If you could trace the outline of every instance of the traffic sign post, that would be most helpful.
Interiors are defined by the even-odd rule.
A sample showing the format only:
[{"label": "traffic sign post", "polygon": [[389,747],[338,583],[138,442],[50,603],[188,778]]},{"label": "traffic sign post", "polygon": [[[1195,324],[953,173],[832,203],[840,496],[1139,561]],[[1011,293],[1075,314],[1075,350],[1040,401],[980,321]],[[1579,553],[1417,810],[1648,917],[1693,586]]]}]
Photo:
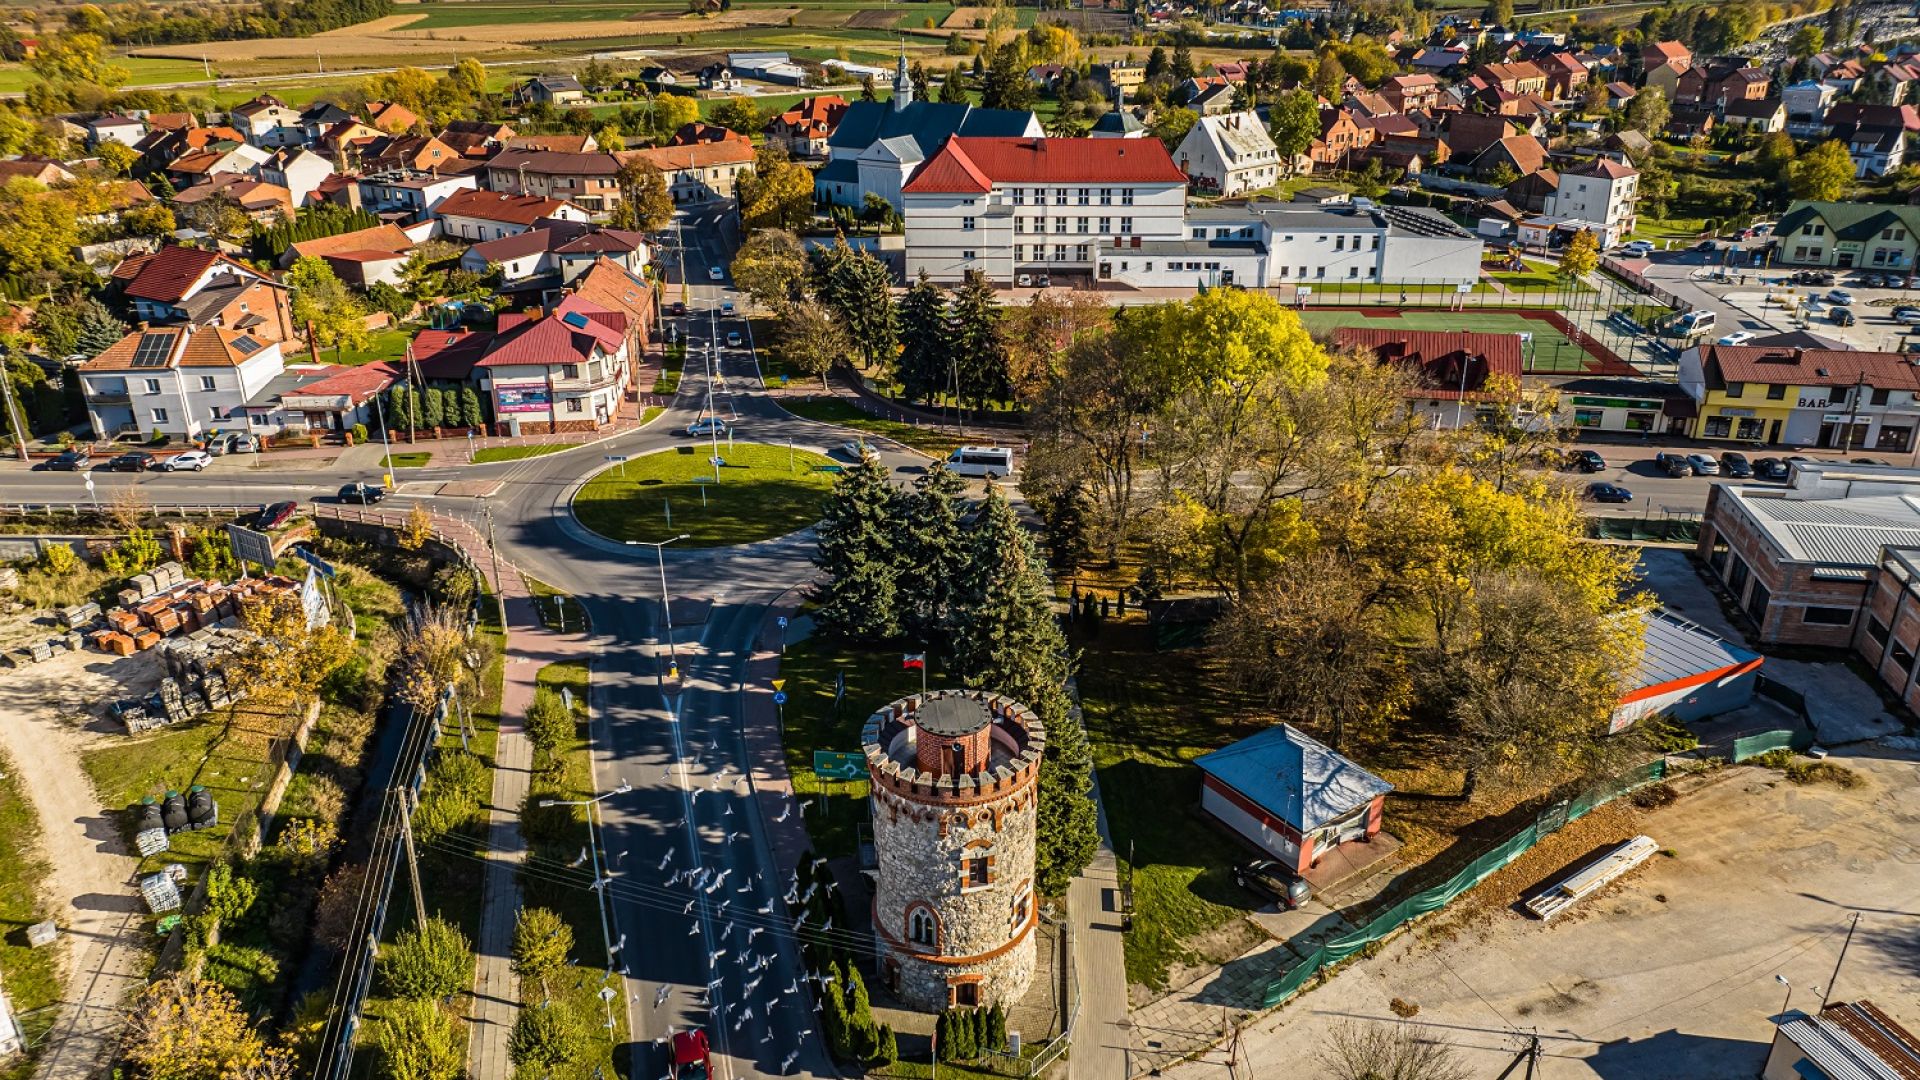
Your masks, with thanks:
[{"label": "traffic sign post", "polygon": [[[780,731],[784,733],[784,705],[787,700],[787,694],[777,689],[773,696],[777,712],[777,725]],[[775,680],[776,687],[785,680]]]},{"label": "traffic sign post", "polygon": [[624,481],[624,466],[628,459],[628,455],[605,455],[605,462],[617,464],[619,477]]},{"label": "traffic sign post", "polygon": [[[786,616],[780,616],[777,620],[777,625],[780,631],[780,653],[784,656],[785,646],[785,634],[789,621]],[[782,681],[775,681],[776,690],[780,687]]]}]

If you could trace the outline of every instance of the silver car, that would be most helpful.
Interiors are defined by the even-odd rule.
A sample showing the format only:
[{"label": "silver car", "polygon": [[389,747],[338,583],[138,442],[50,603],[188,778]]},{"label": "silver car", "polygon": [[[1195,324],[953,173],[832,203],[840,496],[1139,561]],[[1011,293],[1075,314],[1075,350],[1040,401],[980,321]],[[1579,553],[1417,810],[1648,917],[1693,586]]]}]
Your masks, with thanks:
[{"label": "silver car", "polygon": [[1711,456],[1696,453],[1687,455],[1686,461],[1695,475],[1716,476],[1720,474],[1720,466]]}]

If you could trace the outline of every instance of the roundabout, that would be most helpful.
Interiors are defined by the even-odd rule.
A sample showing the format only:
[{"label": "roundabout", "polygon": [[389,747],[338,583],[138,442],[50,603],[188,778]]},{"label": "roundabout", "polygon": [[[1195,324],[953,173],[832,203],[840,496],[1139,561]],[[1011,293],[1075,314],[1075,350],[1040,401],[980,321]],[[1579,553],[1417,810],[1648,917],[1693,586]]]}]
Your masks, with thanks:
[{"label": "roundabout", "polygon": [[746,544],[783,536],[808,527],[819,519],[821,501],[829,492],[841,466],[825,456],[801,449],[744,442],[718,448],[723,463],[716,472],[707,443],[699,442],[650,453],[605,468],[588,480],[573,496],[572,509],[581,526],[610,540],[651,542],[668,535],[687,534],[683,547],[714,547]]}]

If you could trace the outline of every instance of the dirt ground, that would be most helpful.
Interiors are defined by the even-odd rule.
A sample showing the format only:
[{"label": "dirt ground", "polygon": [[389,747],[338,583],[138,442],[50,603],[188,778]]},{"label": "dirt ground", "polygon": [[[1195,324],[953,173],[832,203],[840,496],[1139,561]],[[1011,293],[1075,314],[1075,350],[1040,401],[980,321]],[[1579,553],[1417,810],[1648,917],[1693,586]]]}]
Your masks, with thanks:
[{"label": "dirt ground", "polygon": [[[1242,1045],[1257,1074],[1318,1058],[1329,1023],[1403,1023],[1392,1004],[1418,1006],[1415,1022],[1452,1044],[1473,1075],[1492,1075],[1510,1061],[1524,1033],[1539,1033],[1553,1080],[1745,1080],[1758,1073],[1786,994],[1775,975],[1791,981],[1794,1011],[1819,1005],[1855,913],[1860,922],[1833,991],[1834,1000],[1870,999],[1910,1025],[1920,1024],[1920,1001],[1912,990],[1920,973],[1920,756],[1867,748],[1838,760],[1865,780],[1856,788],[1793,785],[1773,770],[1741,767],[1678,783],[1684,796],[1664,809],[1632,810],[1624,800],[1583,819],[1487,882],[1475,899],[1347,969],[1249,1029]],[[1550,925],[1520,914],[1520,900],[1635,831],[1653,837],[1663,852],[1633,874]],[[1222,1064],[1191,1063],[1167,1073],[1195,1079],[1224,1075]]]},{"label": "dirt ground", "polygon": [[69,946],[62,1010],[35,1075],[36,1080],[85,1080],[95,1075],[121,1029],[123,1004],[142,983],[149,961],[140,900],[132,878],[137,861],[129,855],[119,828],[102,810],[81,767],[81,751],[93,742],[118,737],[96,716],[107,700],[151,691],[162,674],[152,653],[122,659],[88,652],[59,654],[47,663],[7,671],[0,679],[0,738],[37,810],[54,876],[45,888]]}]

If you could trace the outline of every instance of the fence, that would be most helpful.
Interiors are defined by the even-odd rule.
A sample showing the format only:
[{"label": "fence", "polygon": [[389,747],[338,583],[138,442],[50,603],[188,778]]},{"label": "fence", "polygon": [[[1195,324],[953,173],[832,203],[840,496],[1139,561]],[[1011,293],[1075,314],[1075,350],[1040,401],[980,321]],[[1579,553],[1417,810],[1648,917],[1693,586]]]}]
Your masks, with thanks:
[{"label": "fence", "polygon": [[1809,729],[1789,730],[1779,729],[1737,738],[1733,742],[1732,762],[1739,763],[1777,749],[1805,750],[1813,744],[1815,734]]},{"label": "fence", "polygon": [[1598,263],[1601,270],[1624,281],[1640,292],[1652,297],[1661,304],[1674,309],[1676,314],[1683,314],[1693,309],[1691,303],[1652,282],[1620,260],[1603,256]]},{"label": "fence", "polygon": [[1412,895],[1383,910],[1354,932],[1330,941],[1269,982],[1263,996],[1263,1007],[1271,1008],[1286,1002],[1314,975],[1394,933],[1424,914],[1440,909],[1522,855],[1544,837],[1619,795],[1664,778],[1666,771],[1664,758],[1649,762],[1619,778],[1544,808],[1527,828],[1473,860],[1445,882]]},{"label": "fence", "polygon": [[1586,534],[1589,538],[1651,542],[1697,542],[1701,523],[1700,514],[1684,512],[1664,512],[1658,515],[1648,514],[1637,516],[1589,516],[1586,520]]}]

